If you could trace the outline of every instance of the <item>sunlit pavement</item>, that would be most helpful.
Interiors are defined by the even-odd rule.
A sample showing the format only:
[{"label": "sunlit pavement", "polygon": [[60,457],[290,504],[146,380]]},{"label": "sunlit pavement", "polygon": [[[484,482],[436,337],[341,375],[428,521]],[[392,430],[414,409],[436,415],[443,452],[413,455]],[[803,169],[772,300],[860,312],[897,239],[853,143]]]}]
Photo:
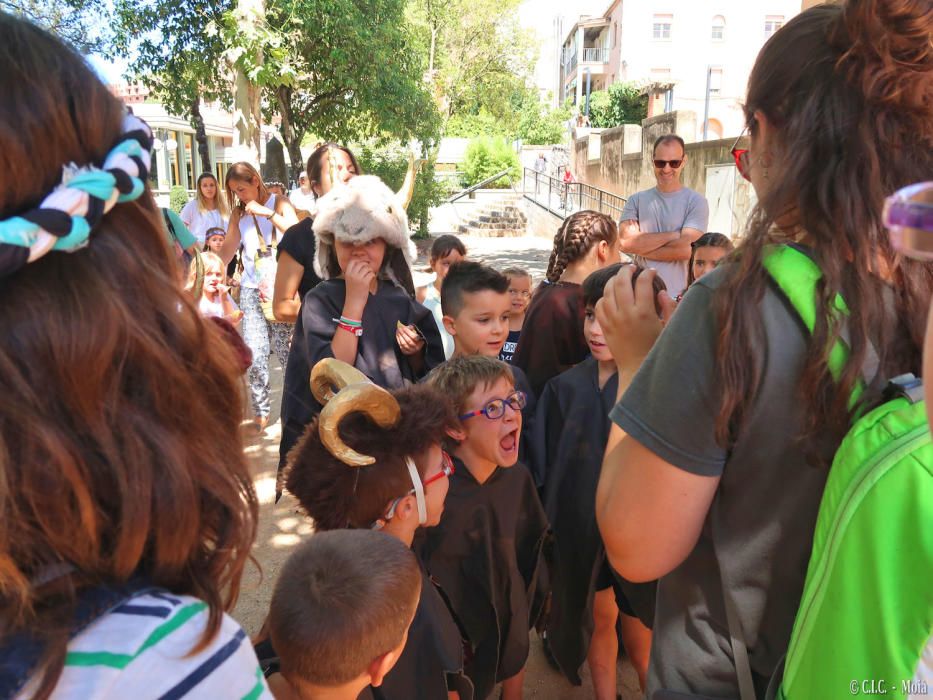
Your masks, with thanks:
[{"label": "sunlit pavement", "polygon": [[[262,571],[261,575],[255,566],[248,565],[243,580],[239,602],[233,614],[251,636],[258,632],[266,615],[273,587],[281,566],[295,545],[314,532],[310,521],[301,514],[293,497],[286,493],[278,504],[274,504],[275,481],[280,433],[278,409],[281,401],[283,371],[273,354],[269,361],[272,384],[272,412],[268,426],[261,436],[248,422],[243,425],[245,452],[250,464],[260,502],[260,522],[253,553]],[[501,269],[510,266],[522,266],[532,272],[536,283],[543,279],[551,249],[551,242],[541,238],[529,237],[503,239],[462,237],[468,249],[468,256]],[[574,688],[546,662],[538,635],[532,631],[524,697],[545,700],[580,700],[594,697],[587,670],[583,670],[583,686]],[[636,675],[628,662],[624,660],[619,663],[619,689],[624,700],[634,700],[640,697]]]}]

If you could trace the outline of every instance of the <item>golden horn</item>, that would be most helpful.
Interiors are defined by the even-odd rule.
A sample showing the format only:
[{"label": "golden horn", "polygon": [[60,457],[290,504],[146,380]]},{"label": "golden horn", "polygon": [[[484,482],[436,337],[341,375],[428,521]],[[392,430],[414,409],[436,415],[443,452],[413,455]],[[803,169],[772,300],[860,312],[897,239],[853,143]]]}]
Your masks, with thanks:
[{"label": "golden horn", "polygon": [[383,428],[390,428],[397,424],[400,414],[400,408],[397,401],[388,391],[368,381],[366,383],[352,384],[341,390],[338,395],[329,401],[320,414],[319,423],[319,434],[322,442],[332,455],[346,464],[356,467],[370,465],[376,461],[373,457],[359,453],[345,443],[339,433],[339,427],[342,420],[348,413],[360,412],[366,414],[378,425]]},{"label": "golden horn", "polygon": [[312,370],[310,378],[310,385],[313,396],[323,405],[325,405],[342,389],[352,384],[365,383],[370,381],[364,374],[351,365],[333,358],[325,358],[317,363]]},{"label": "golden horn", "polygon": [[319,418],[319,434],[322,442],[331,454],[349,466],[366,466],[376,462],[373,457],[359,453],[345,444],[339,433],[340,422],[348,413],[361,412],[367,415],[382,428],[390,428],[396,424],[400,416],[400,407],[391,393],[373,383],[360,371],[348,364],[333,358],[326,358],[316,364],[311,373],[311,389],[313,394],[324,406]]},{"label": "golden horn", "polygon": [[397,193],[397,196],[402,203],[403,208],[407,210],[413,195],[417,173],[422,163],[420,160],[416,161],[413,153],[409,152],[409,163],[405,178],[401,188]]}]

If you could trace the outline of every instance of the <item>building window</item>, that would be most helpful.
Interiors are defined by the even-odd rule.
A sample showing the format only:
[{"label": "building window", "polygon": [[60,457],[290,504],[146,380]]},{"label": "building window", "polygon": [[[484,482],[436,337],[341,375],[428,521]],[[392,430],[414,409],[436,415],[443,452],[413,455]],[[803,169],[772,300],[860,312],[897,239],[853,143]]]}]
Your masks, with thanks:
[{"label": "building window", "polygon": [[725,21],[724,16],[718,15],[713,18],[711,30],[711,39],[714,41],[724,41]]},{"label": "building window", "polygon": [[722,78],[723,72],[722,68],[711,68],[710,71],[709,84],[710,88],[709,89],[710,95],[720,95],[722,90]]},{"label": "building window", "polygon": [[764,35],[766,39],[770,37],[783,26],[784,20],[784,16],[768,16],[765,18],[764,31]]},{"label": "building window", "polygon": [[670,40],[673,15],[654,15],[653,24],[653,40]]}]

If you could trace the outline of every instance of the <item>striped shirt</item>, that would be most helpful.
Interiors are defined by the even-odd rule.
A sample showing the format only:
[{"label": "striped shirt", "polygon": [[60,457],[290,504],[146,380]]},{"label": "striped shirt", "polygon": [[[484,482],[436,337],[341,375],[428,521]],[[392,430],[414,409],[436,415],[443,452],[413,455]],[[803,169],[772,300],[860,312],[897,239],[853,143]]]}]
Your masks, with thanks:
[{"label": "striped shirt", "polygon": [[[194,597],[156,592],[144,592],[131,597],[96,621],[69,643],[64,669],[51,696],[54,700],[115,698],[135,700],[189,698],[228,698],[240,700],[271,700],[272,696],[264,679],[250,641],[240,626],[225,614],[218,632],[206,648],[193,655],[188,655],[199,639],[208,621],[208,606]],[[34,677],[16,699],[21,700],[32,697],[38,679]]]}]

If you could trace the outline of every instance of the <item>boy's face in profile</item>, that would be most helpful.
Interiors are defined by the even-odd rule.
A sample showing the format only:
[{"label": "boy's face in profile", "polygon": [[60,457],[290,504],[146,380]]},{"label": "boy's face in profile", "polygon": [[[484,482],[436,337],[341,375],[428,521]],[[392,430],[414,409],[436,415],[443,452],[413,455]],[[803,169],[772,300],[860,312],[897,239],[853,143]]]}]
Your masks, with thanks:
[{"label": "boy's face in profile", "polygon": [[509,286],[508,293],[510,297],[511,309],[512,314],[517,316],[524,314],[530,302],[531,292],[531,281],[529,277],[523,276],[509,277]]},{"label": "boy's face in profile", "polygon": [[465,257],[456,250],[451,250],[447,255],[439,258],[432,258],[430,261],[430,268],[436,273],[437,277],[434,285],[439,289],[452,264],[462,261]]},{"label": "boy's face in profile", "polygon": [[591,354],[593,358],[599,362],[609,362],[614,360],[599,323],[595,316],[594,306],[588,304],[585,310],[584,329],[584,336]]},{"label": "boy's face in profile", "polygon": [[[522,424],[522,412],[506,405],[503,416],[497,419],[490,419],[482,414],[460,420],[466,437],[462,442],[474,455],[503,467],[512,467],[518,459],[519,438]],[[505,377],[501,377],[489,386],[477,385],[466,401],[462,413],[467,413],[484,408],[491,401],[498,399],[507,399],[515,390],[513,382]]]},{"label": "boy's face in profile", "polygon": [[496,358],[508,336],[511,305],[509,293],[498,293],[493,290],[483,290],[477,292],[463,293],[463,307],[456,317],[444,316],[445,327],[454,338],[457,354],[477,354]]}]

